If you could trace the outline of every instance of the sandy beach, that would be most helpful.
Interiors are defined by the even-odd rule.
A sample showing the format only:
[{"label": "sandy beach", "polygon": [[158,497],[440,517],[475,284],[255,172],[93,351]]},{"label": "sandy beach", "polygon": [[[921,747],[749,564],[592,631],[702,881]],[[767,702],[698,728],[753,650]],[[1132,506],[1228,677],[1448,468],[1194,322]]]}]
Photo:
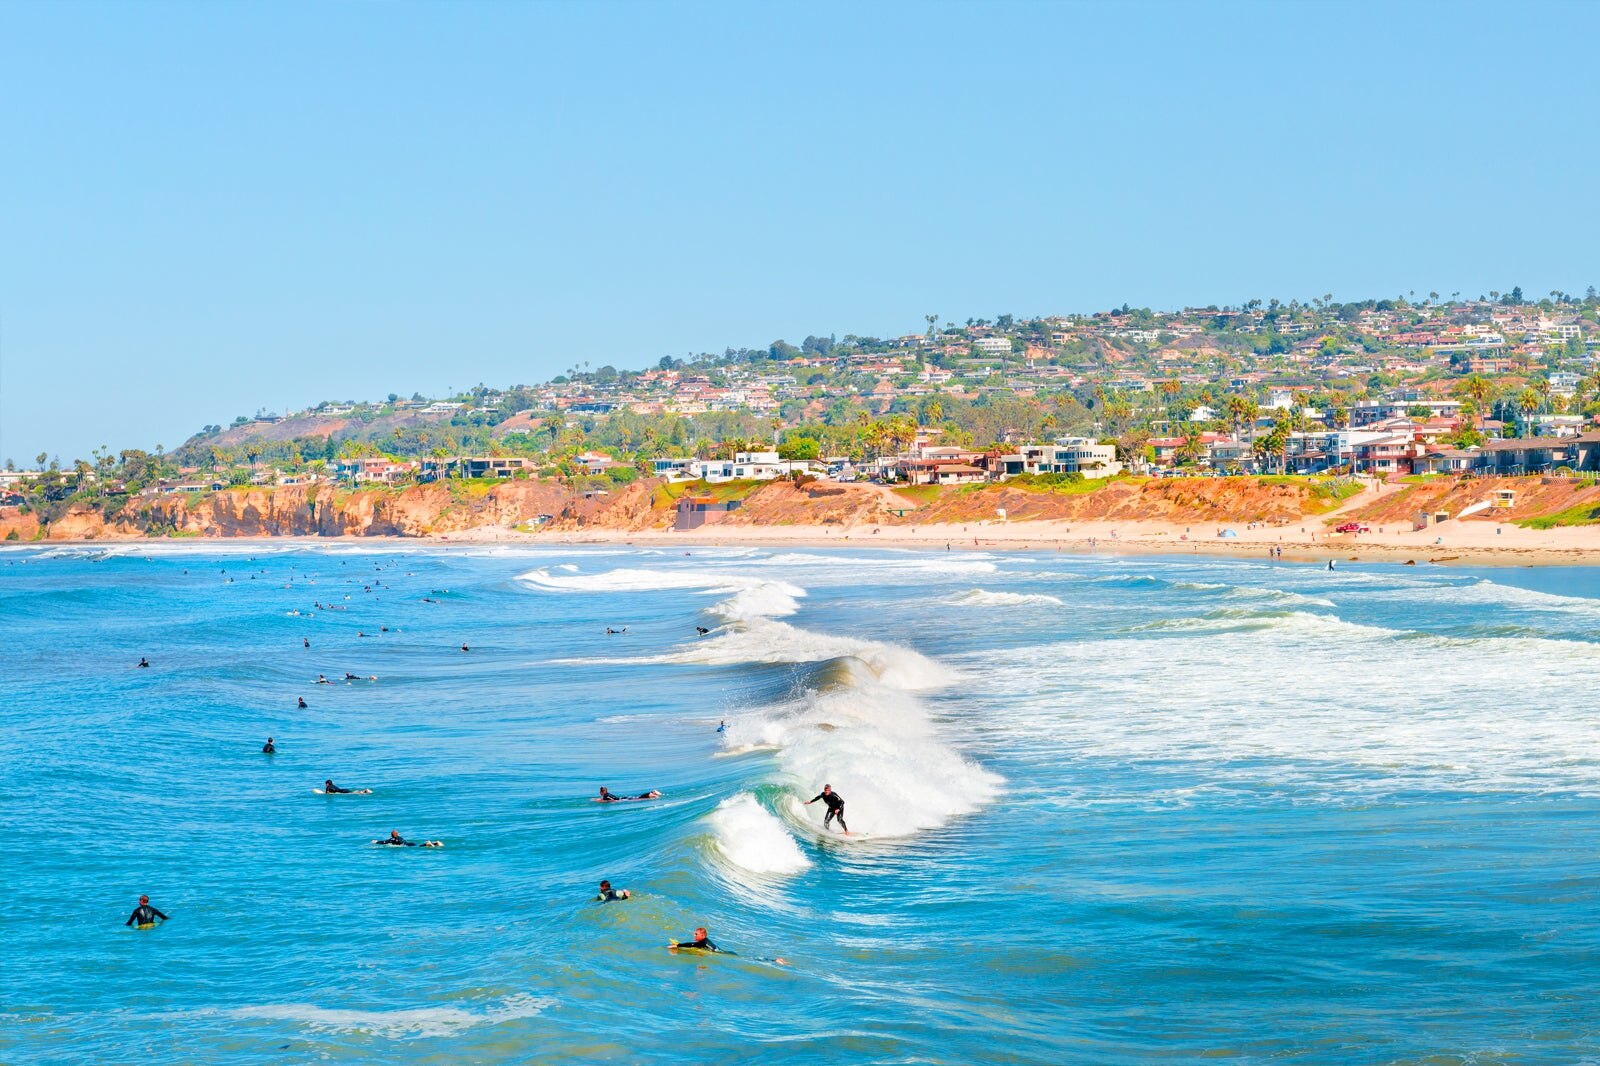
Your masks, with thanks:
[{"label": "sandy beach", "polygon": [[1505,566],[1600,565],[1600,525],[1538,530],[1484,520],[1465,520],[1418,531],[1395,524],[1373,527],[1370,533],[1340,534],[1329,532],[1319,518],[1281,524],[1121,522],[990,521],[964,524],[823,526],[811,525],[753,526],[728,524],[688,532],[591,530],[530,535],[499,526],[426,539],[438,543],[615,544],[657,547],[727,546],[888,548],[922,550],[995,550],[1262,556],[1280,547],[1284,559],[1319,562],[1356,560]]}]

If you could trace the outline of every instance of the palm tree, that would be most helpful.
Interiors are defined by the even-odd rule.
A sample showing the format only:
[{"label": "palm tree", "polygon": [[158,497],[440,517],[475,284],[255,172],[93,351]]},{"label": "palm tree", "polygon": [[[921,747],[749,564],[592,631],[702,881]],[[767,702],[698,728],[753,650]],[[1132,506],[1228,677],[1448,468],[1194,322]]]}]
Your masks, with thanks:
[{"label": "palm tree", "polygon": [[1538,392],[1533,387],[1525,387],[1517,397],[1515,403],[1525,424],[1534,412],[1538,411],[1541,406],[1541,400]]},{"label": "palm tree", "polygon": [[1197,429],[1189,429],[1186,434],[1183,441],[1175,451],[1175,457],[1180,464],[1185,463],[1192,464],[1197,463],[1202,456],[1206,454],[1206,450],[1202,433]]}]

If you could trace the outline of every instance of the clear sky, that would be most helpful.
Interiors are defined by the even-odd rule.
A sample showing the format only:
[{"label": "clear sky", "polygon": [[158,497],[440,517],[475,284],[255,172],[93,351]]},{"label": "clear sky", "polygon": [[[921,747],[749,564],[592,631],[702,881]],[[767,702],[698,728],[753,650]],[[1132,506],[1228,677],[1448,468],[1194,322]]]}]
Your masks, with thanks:
[{"label": "clear sky", "polygon": [[0,459],[84,455],[97,445],[173,448],[201,425],[315,402],[539,381],[577,363],[637,367],[667,356],[830,333],[893,335],[925,328],[924,313],[950,319],[1332,295],[1342,299],[1521,287],[1533,295],[1600,284],[1599,4],[1176,4],[32,3],[0,2]]}]

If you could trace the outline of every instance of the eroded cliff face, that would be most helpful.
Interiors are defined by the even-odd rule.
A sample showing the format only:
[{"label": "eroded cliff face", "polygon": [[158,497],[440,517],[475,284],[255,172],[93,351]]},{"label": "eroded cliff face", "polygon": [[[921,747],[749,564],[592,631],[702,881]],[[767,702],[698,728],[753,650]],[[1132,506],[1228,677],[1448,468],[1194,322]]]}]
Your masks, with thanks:
[{"label": "eroded cliff face", "polygon": [[[651,502],[654,481],[636,483],[613,493],[586,496],[554,481],[510,481],[492,486],[432,484],[401,489],[345,490],[329,485],[227,490],[197,497],[175,496],[136,499],[107,514],[91,507],[76,507],[43,528],[44,540],[124,539],[154,536],[243,537],[300,536],[421,536],[447,534],[488,526],[515,526],[549,516],[544,528],[571,530],[593,525],[616,529],[645,529],[670,523],[672,513],[653,510]],[[11,509],[0,513],[0,538],[15,530],[19,540],[38,540],[41,528],[36,518]]]}]

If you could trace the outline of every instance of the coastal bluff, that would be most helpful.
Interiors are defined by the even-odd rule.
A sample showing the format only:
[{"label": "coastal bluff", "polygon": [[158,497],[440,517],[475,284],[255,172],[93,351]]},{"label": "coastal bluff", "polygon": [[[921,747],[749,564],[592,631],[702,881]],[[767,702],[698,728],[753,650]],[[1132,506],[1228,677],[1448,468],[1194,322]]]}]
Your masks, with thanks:
[{"label": "coastal bluff", "polygon": [[[645,479],[605,492],[570,487],[561,481],[532,479],[495,482],[441,482],[405,487],[348,488],[328,484],[266,488],[238,488],[76,505],[46,524],[17,508],[0,509],[0,537],[13,541],[71,541],[181,537],[430,537],[494,528],[545,532],[666,530],[672,526],[677,499],[692,487]],[[1129,479],[1058,489],[1007,484],[899,489],[863,483],[777,481],[718,485],[719,495],[741,500],[721,524],[730,527],[795,526],[829,527],[935,525],[987,522],[1002,515],[1009,521],[1287,522],[1326,513],[1334,503],[1305,482],[1239,477],[1208,479]]]}]

